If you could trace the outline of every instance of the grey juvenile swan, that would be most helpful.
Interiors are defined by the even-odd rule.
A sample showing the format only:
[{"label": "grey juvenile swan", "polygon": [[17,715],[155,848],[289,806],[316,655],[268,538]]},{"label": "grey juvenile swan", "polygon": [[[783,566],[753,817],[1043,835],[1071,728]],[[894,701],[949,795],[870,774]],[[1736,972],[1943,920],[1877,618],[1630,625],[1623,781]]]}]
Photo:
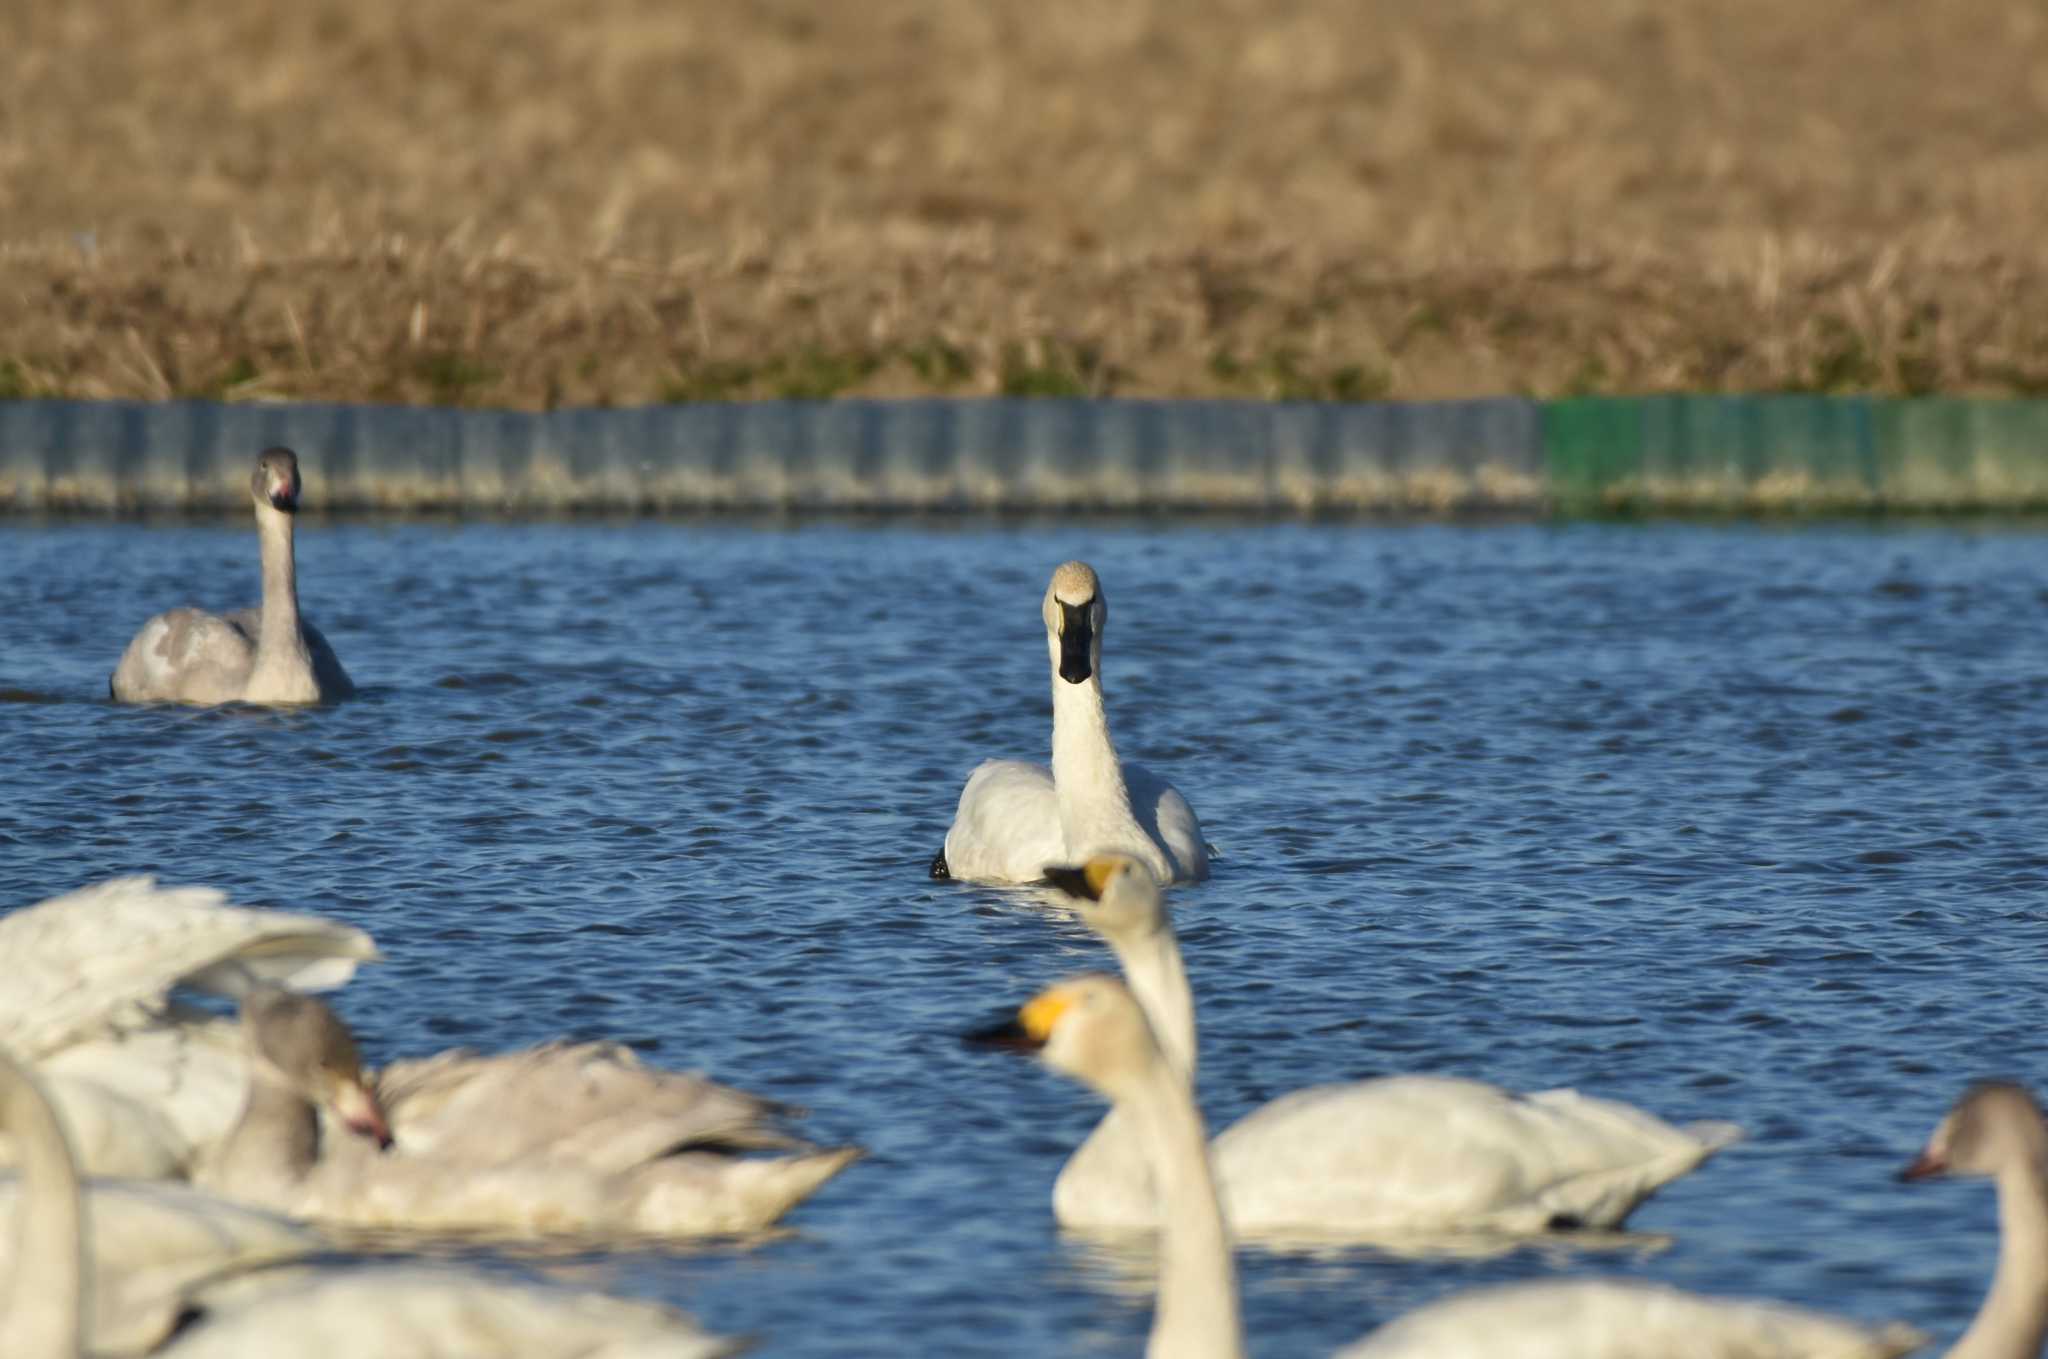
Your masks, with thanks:
[{"label": "grey juvenile swan", "polygon": [[152,617],[129,644],[110,680],[110,695],[119,702],[170,702],[210,705],[236,701],[270,705],[318,704],[352,695],[355,688],[325,638],[299,615],[292,534],[302,486],[297,457],[289,448],[273,447],[260,454],[250,483],[259,535],[263,593],[259,607],[218,616],[189,606]]},{"label": "grey juvenile swan", "polygon": [[[565,1233],[680,1237],[764,1229],[860,1154],[852,1147],[747,1157],[731,1154],[736,1145],[763,1146],[746,1109],[727,1128],[709,1127],[693,1137],[650,1110],[642,1127],[627,1119],[568,1142],[549,1139],[523,1153],[507,1146],[487,1158],[389,1147],[393,1139],[381,1103],[363,1072],[353,1037],[321,1000],[264,984],[243,999],[242,1021],[250,1057],[250,1085],[242,1116],[224,1141],[199,1163],[194,1179],[211,1189],[300,1218],[431,1231],[474,1231],[523,1236]],[[575,1104],[580,1078],[563,1069],[561,1088],[550,1090],[543,1071],[495,1088],[487,1079],[469,1120],[497,1128],[548,1117],[548,1104]],[[323,1131],[321,1108],[360,1136]],[[552,1049],[573,1057],[589,1045]]]}]

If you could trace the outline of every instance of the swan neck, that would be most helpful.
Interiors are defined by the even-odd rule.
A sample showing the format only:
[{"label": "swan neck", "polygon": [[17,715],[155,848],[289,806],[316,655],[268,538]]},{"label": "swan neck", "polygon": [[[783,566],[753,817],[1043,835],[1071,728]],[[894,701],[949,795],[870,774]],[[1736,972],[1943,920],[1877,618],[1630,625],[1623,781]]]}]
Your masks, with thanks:
[{"label": "swan neck", "polygon": [[292,1184],[306,1177],[318,1162],[320,1153],[319,1112],[302,1095],[259,1074],[253,1078],[241,1116],[221,1146],[217,1157],[224,1173],[237,1182],[254,1179],[273,1184]]},{"label": "swan neck", "polygon": [[1066,843],[1070,853],[1084,853],[1134,821],[1122,769],[1109,733],[1099,674],[1075,685],[1053,676],[1053,728],[1052,769]]},{"label": "swan neck", "polygon": [[88,1270],[89,1244],[78,1169],[55,1112],[23,1075],[7,1073],[0,1109],[15,1145],[20,1174],[21,1204],[16,1218],[12,1276],[0,1291],[0,1353],[11,1359],[76,1359],[83,1351],[83,1337],[89,1300]]},{"label": "swan neck", "polygon": [[1151,1064],[1141,1082],[1121,1102],[1131,1109],[1151,1161],[1161,1209],[1160,1272],[1154,1322],[1147,1350],[1148,1359],[1242,1359],[1243,1345],[1234,1262],[1209,1160],[1206,1130],[1187,1083],[1163,1061]]},{"label": "swan neck", "polygon": [[1142,935],[1118,935],[1109,939],[1129,986],[1144,1011],[1162,1051],[1177,1076],[1191,1086],[1198,1064],[1198,1036],[1193,996],[1176,936],[1170,925],[1162,922],[1160,927]]},{"label": "swan neck", "polygon": [[299,636],[299,608],[296,590],[293,516],[270,507],[258,507],[258,519],[262,577],[261,611],[262,615],[262,641]]},{"label": "swan neck", "polygon": [[2003,1172],[1997,1178],[2000,1231],[1999,1253],[1992,1286],[1972,1325],[1949,1354],[1949,1359],[2036,1359],[2048,1337],[2048,1168],[2033,1159]]},{"label": "swan neck", "polygon": [[246,698],[258,702],[304,702],[318,699],[310,654],[303,632],[296,589],[293,515],[260,504],[257,509],[262,573],[262,588],[257,645]]}]

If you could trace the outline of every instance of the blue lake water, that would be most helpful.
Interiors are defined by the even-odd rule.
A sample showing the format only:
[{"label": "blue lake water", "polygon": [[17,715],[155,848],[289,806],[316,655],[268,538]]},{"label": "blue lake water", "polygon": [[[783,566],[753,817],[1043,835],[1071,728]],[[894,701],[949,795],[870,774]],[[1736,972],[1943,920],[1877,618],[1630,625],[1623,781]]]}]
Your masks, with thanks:
[{"label": "blue lake water", "polygon": [[2030,527],[1236,523],[1224,521],[389,524],[309,521],[300,534],[301,595],[364,692],[336,709],[290,713],[121,708],[105,702],[107,672],[143,619],[170,605],[254,602],[254,537],[247,525],[9,524],[0,537],[0,908],[143,870],[365,925],[388,955],[337,997],[374,1057],[602,1035],[811,1108],[810,1132],[872,1151],[789,1219],[790,1234],[744,1248],[579,1259],[576,1277],[685,1304],[716,1329],[760,1334],[763,1356],[1140,1353],[1150,1305],[1126,1263],[1057,1234],[1048,1204],[1054,1174],[1100,1113],[1092,1095],[1030,1065],[962,1050],[954,1036],[1066,972],[1110,965],[1091,935],[1034,895],[927,881],[965,773],[985,755],[1045,757],[1050,703],[1038,598],[1055,563],[1079,555],[1102,571],[1110,607],[1103,669],[1119,748],[1176,779],[1224,855],[1212,881],[1174,898],[1203,1021],[1202,1097],[1213,1124],[1307,1082],[1421,1069],[1624,1097],[1673,1119],[1733,1118],[1751,1137],[1640,1210],[1636,1245],[1591,1255],[1553,1246],[1447,1261],[1363,1248],[1240,1256],[1254,1353],[1316,1356],[1429,1297],[1484,1281],[1599,1269],[1909,1321],[1952,1340],[1987,1284],[1995,1227],[1989,1186],[1892,1182],[1970,1076],[2048,1076],[2040,1018],[2048,917],[2048,559]]}]

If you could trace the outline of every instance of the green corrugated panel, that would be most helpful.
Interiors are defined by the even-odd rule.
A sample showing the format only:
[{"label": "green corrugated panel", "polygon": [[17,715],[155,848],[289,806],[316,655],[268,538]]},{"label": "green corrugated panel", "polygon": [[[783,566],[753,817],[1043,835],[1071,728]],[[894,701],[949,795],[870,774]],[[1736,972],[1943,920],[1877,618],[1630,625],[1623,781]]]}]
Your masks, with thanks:
[{"label": "green corrugated panel", "polygon": [[1644,398],[1578,398],[1545,403],[1541,409],[1541,436],[1547,480],[1553,497],[1563,505],[1581,505],[1606,499],[1613,487],[1630,483],[1639,477],[1644,445]]}]

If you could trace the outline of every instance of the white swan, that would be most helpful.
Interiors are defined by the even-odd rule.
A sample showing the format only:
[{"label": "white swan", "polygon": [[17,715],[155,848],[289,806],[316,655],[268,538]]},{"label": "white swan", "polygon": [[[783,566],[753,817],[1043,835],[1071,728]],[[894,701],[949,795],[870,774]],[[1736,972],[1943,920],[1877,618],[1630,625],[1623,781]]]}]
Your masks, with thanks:
[{"label": "white swan", "polygon": [[180,985],[232,997],[257,980],[314,990],[341,986],[361,963],[379,956],[366,932],[319,917],[229,906],[223,893],[204,887],[163,888],[147,876],[93,885],[0,917],[0,1043],[34,1065],[60,1107],[87,1173],[160,1178],[186,1174],[197,1148],[223,1135],[241,1105],[247,1064],[233,1024],[172,1005],[169,994]]},{"label": "white swan", "polygon": [[[1628,1104],[1556,1089],[1522,1096],[1476,1080],[1430,1075],[1401,1075],[1304,1088],[1259,1107],[1215,1137],[1213,1155],[1227,1216],[1240,1235],[1280,1236],[1458,1230],[1540,1231],[1557,1225],[1614,1228],[1644,1199],[1740,1135],[1731,1125],[1708,1123],[1680,1129]],[[1080,869],[1048,868],[1045,876],[1070,896],[1082,917],[1110,943],[1176,1069],[1192,1082],[1196,1047],[1195,1004],[1159,885],[1136,859],[1113,854],[1096,856]],[[1055,1186],[1055,1214],[1069,1228],[1121,1229],[1151,1226],[1155,1213],[1134,1142],[1113,1110],[1064,1168]]]},{"label": "white swan", "polygon": [[2026,1090],[2009,1082],[1982,1082],[1968,1090],[1941,1121],[1921,1155],[1901,1172],[1901,1179],[1914,1180],[1948,1174],[1991,1177],[1995,1180],[2000,1224],[1998,1255],[1992,1286],[1973,1323],[1949,1353],[1947,1359],[2036,1359],[2048,1337],[2048,1129],[2039,1106]]},{"label": "white swan", "polygon": [[[1767,1303],[1740,1304],[1615,1280],[1506,1285],[1460,1294],[1402,1317],[1341,1354],[1340,1359],[1618,1359],[1681,1354],[1759,1356],[1887,1356],[1908,1353],[1925,1340],[1905,1326],[1860,1333],[1835,1319]],[[1996,1182],[2000,1223],[1997,1264],[1988,1296],[1946,1359],[2037,1359],[2048,1339],[2048,1126],[2032,1096],[2015,1084],[1985,1081],[1966,1092],[1940,1123],[1920,1156],[1900,1173],[1907,1181],[1947,1174],[1989,1176]]]},{"label": "white swan", "polygon": [[119,702],[167,701],[208,706],[232,701],[276,705],[326,703],[352,694],[355,688],[325,638],[299,615],[292,533],[302,485],[295,453],[276,446],[260,454],[250,483],[259,534],[262,581],[261,605],[222,616],[184,607],[150,618],[127,647],[110,680],[110,695]]},{"label": "white swan", "polygon": [[[361,1068],[353,1037],[323,1001],[272,987],[258,987],[243,1000],[242,1019],[251,1057],[248,1101],[232,1133],[195,1170],[197,1182],[253,1203],[313,1220],[424,1231],[478,1231],[514,1235],[574,1234],[688,1236],[755,1231],[771,1224],[861,1153],[853,1147],[778,1156],[735,1157],[722,1134],[682,1145],[627,1127],[615,1146],[600,1140],[573,1159],[549,1147],[480,1164],[443,1155],[381,1154],[390,1142],[383,1113]],[[505,1124],[522,1118],[536,1107],[517,1098],[472,1112]],[[317,1106],[324,1106],[364,1138],[323,1135]]]},{"label": "white swan", "polygon": [[1038,882],[1044,865],[1067,862],[1100,850],[1118,850],[1137,856],[1161,881],[1194,882],[1208,876],[1208,852],[1198,820],[1183,796],[1163,779],[1138,766],[1121,764],[1109,735],[1101,681],[1101,643],[1107,608],[1096,573],[1084,563],[1074,560],[1057,567],[1041,605],[1052,663],[1053,731],[1051,767],[1012,760],[985,761],[968,777],[942,851],[931,863],[932,877],[995,883]]},{"label": "white swan", "polygon": [[[467,1274],[451,1268],[387,1267],[294,1271],[276,1279],[249,1276],[214,1286],[198,1278],[232,1262],[224,1254],[173,1275],[157,1270],[142,1287],[132,1262],[110,1262],[108,1241],[131,1250],[148,1229],[99,1186],[82,1186],[58,1116],[24,1068],[0,1053],[0,1123],[22,1149],[23,1186],[0,1268],[0,1353],[11,1359],[83,1359],[89,1350],[131,1352],[152,1346],[196,1314],[160,1353],[182,1359],[266,1359],[287,1350],[299,1359],[375,1355],[388,1359],[469,1359],[481,1353],[517,1359],[705,1359],[735,1353],[739,1345],[705,1334],[689,1317],[666,1307]],[[109,1293],[125,1293],[130,1306],[122,1329],[108,1328]],[[256,1220],[256,1215],[217,1201],[209,1209],[220,1223]],[[303,1242],[304,1234],[277,1223],[287,1242]]]},{"label": "white swan", "polygon": [[[1163,1052],[1135,997],[1122,984],[1107,976],[1083,976],[1052,987],[1023,1007],[1013,1023],[972,1036],[980,1042],[1038,1052],[1047,1064],[1092,1086],[1126,1116],[1159,1186],[1163,1211],[1157,1303],[1146,1353],[1153,1359],[1241,1359],[1244,1351],[1230,1241],[1207,1156],[1203,1124],[1185,1079]],[[1875,1359],[1907,1353],[1921,1338],[1902,1326],[1879,1330],[1781,1305],[1700,1297],[1642,1284],[1572,1281],[1527,1285],[1470,1295],[1479,1305],[1445,1315],[1458,1324],[1436,1325],[1427,1307],[1342,1352],[1343,1359],[1727,1359]]]}]

